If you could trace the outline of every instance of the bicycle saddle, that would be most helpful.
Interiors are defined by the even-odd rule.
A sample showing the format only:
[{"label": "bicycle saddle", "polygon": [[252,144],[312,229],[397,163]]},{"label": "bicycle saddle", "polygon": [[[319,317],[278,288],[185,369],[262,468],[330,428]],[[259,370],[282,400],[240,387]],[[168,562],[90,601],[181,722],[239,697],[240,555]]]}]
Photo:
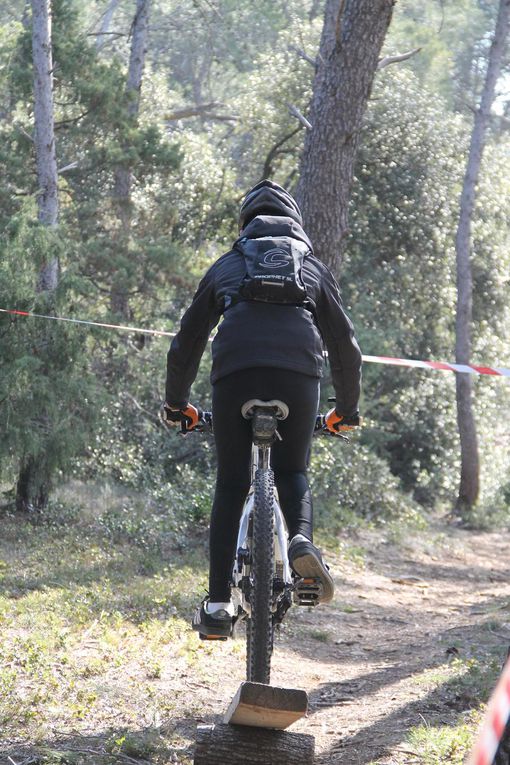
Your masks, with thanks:
[{"label": "bicycle saddle", "polygon": [[278,420],[282,420],[287,419],[289,412],[289,406],[280,400],[274,400],[264,401],[257,399],[251,399],[244,403],[241,408],[241,413],[244,419],[251,419],[253,416],[255,408],[260,407],[275,410],[274,413]]}]

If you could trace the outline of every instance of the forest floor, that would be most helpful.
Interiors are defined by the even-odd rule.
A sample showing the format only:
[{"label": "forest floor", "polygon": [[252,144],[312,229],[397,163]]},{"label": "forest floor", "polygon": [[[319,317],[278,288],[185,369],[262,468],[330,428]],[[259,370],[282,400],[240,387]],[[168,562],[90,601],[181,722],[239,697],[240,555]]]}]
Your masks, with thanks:
[{"label": "forest floor", "polygon": [[[82,511],[79,517],[34,522],[4,513],[0,549],[0,765],[99,765],[149,763],[190,765],[196,724],[219,720],[243,678],[245,655],[242,635],[230,642],[202,643],[188,626],[188,618],[203,592],[205,577],[203,533],[192,550],[158,546],[158,553],[135,544],[124,526],[122,535],[101,517]],[[510,643],[510,539],[507,534],[468,531],[438,523],[425,532],[401,529],[397,539],[383,531],[368,531],[340,542],[328,555],[337,586],[334,603],[313,610],[292,608],[278,639],[273,661],[272,684],[307,689],[310,699],[310,714],[290,729],[315,735],[318,765],[432,765],[463,762],[480,719],[481,709],[496,679]]]}]

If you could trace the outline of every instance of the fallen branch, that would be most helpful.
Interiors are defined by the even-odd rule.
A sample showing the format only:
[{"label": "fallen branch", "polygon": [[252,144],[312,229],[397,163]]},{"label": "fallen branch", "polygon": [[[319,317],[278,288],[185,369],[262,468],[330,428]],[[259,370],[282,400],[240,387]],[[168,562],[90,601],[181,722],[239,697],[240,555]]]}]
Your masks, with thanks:
[{"label": "fallen branch", "polygon": [[420,52],[423,48],[419,47],[406,53],[393,56],[388,56],[381,59],[380,60],[377,66],[377,70],[380,70],[391,64],[401,62],[407,60],[415,55]]},{"label": "fallen branch", "polygon": [[297,118],[301,123],[304,127],[311,131],[312,125],[304,116],[295,105],[286,103],[290,114]]}]

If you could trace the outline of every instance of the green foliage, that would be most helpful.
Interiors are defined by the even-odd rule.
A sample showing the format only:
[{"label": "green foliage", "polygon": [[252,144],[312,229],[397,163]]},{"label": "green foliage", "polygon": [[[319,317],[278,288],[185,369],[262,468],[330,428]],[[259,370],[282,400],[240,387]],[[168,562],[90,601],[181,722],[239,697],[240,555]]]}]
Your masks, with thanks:
[{"label": "green foliage", "polygon": [[287,27],[280,35],[276,47],[259,51],[254,67],[247,77],[247,91],[241,104],[240,121],[233,138],[233,145],[235,161],[240,177],[254,183],[264,175],[273,178],[286,186],[291,186],[297,179],[299,156],[303,140],[303,127],[289,111],[290,104],[306,114],[312,91],[313,69],[309,62],[303,59],[295,50],[300,47],[312,54],[318,43],[320,24],[306,24],[296,13]]},{"label": "green foliage", "polygon": [[[4,434],[0,448],[0,471],[5,475],[30,461],[37,465],[36,483],[45,483],[58,470],[69,469],[75,454],[84,448],[85,442],[94,425],[93,399],[97,396],[91,385],[86,363],[85,337],[81,331],[59,323],[19,317],[15,318],[3,314],[0,318],[0,364],[5,372],[0,379],[0,415],[5,425]],[[32,209],[28,209],[12,219],[9,232],[0,240],[2,252],[0,263],[0,305],[44,314],[56,310],[68,314],[73,298],[64,279],[57,293],[51,300],[44,294],[34,296],[33,291],[40,263],[66,248],[65,232],[50,231],[34,222]]]},{"label": "green foliage", "polygon": [[[432,99],[410,72],[395,69],[381,73],[367,118],[357,166],[351,214],[352,234],[342,278],[345,295],[366,354],[429,359],[452,359],[454,344],[455,288],[454,240],[464,163],[463,154],[467,132],[459,118],[448,114],[444,101]],[[458,444],[456,432],[454,378],[433,373],[365,365],[365,409],[376,428],[363,439],[384,458],[420,502],[431,504],[453,495],[458,477]],[[494,343],[499,323],[508,326],[503,286],[505,282],[507,227],[500,224],[508,192],[503,180],[497,177],[480,190],[479,209],[485,211],[475,227],[475,253],[484,250],[483,236],[488,236],[486,253],[475,259],[475,273],[479,268],[475,304],[478,313],[475,335],[480,359],[494,362]],[[477,404],[482,432],[490,430],[484,418],[492,392],[486,377],[477,384]],[[485,464],[490,469],[497,449],[492,448]],[[492,316],[484,325],[479,313]],[[499,448],[499,464],[502,468],[503,455]],[[505,395],[500,385],[497,395]]]},{"label": "green foliage", "polygon": [[462,765],[473,744],[473,737],[480,724],[481,713],[478,706],[487,701],[498,679],[501,669],[501,659],[490,653],[485,653],[480,656],[467,659],[456,658],[444,670],[443,674],[433,670],[424,675],[423,680],[432,685],[440,685],[439,690],[442,695],[450,700],[449,706],[453,706],[463,711],[448,725],[434,725],[425,723],[410,730],[407,737],[408,743],[415,751],[421,765],[435,765],[439,763]]},{"label": "green foliage", "polygon": [[[131,117],[125,89],[133,6],[119,3],[112,28],[121,33],[106,37],[98,50],[93,33],[104,7],[95,3],[80,7],[75,0],[58,0],[53,6],[57,148],[61,226],[55,237],[33,225],[32,74],[30,28],[21,22],[22,8],[9,12],[14,19],[0,25],[0,158],[1,304],[46,311],[34,294],[38,264],[58,252],[64,269],[56,307],[62,314],[109,322],[119,294],[125,298],[121,322],[174,331],[202,273],[236,236],[237,211],[242,193],[265,172],[292,189],[296,182],[304,131],[289,111],[289,103],[306,115],[315,71],[296,49],[315,57],[323,19],[316,2],[159,3],[155,7],[138,118]],[[351,237],[341,279],[344,297],[365,354],[453,359],[455,294],[454,234],[471,117],[460,102],[476,100],[495,8],[477,0],[456,0],[446,5],[405,0],[397,5],[383,53],[390,55],[421,46],[420,54],[378,73],[363,133],[352,198]],[[206,522],[215,462],[210,442],[169,439],[155,418],[164,383],[165,340],[35,323],[3,318],[0,354],[6,373],[0,384],[0,405],[8,415],[9,445],[0,449],[3,475],[12,486],[21,455],[51,442],[55,468],[89,478],[100,475],[126,486],[142,488],[156,504],[168,493],[168,504],[180,511],[160,518],[164,532]],[[334,527],[415,514],[415,501],[427,506],[452,499],[459,478],[454,376],[365,364],[363,413],[368,423],[357,443],[345,449],[317,443],[312,467],[318,517]],[[473,232],[475,362],[508,366],[508,196],[506,136],[494,130],[487,150]],[[508,513],[509,441],[502,412],[508,408],[508,386],[482,377],[476,384],[476,406],[483,447],[483,500],[471,522],[475,524],[504,523]],[[152,537],[137,520],[137,508],[103,513],[111,538]],[[41,426],[25,428],[25,414],[40,397],[57,424],[52,434]],[[192,392],[206,407],[209,396],[207,353]],[[121,170],[129,171],[132,182],[129,202],[119,198],[116,184]],[[211,108],[188,118],[171,118],[180,108],[211,104]],[[30,352],[47,337],[44,359]]]},{"label": "green foliage", "polygon": [[396,6],[389,32],[385,44],[385,55],[394,55],[419,47],[420,51],[403,66],[411,69],[428,92],[439,95],[446,100],[448,107],[456,111],[464,111],[466,103],[475,106],[482,82],[489,37],[493,30],[497,8],[495,4],[487,3],[482,0],[451,0],[447,2],[422,3],[415,0],[404,0]]},{"label": "green foliage", "polygon": [[391,474],[387,464],[366,447],[359,444],[346,445],[333,439],[317,438],[314,444],[310,468],[310,475],[318,524],[332,534],[336,534],[349,527],[354,527],[367,522],[379,525],[394,521],[400,521],[404,523],[422,523],[418,506],[411,497],[404,494],[397,478]]},{"label": "green foliage", "polygon": [[[144,549],[124,537],[116,542],[98,520],[103,501],[116,506],[130,501],[129,495],[105,494],[97,485],[70,489],[68,500],[49,506],[47,514],[32,520],[2,512],[0,619],[3,637],[0,647],[0,724],[5,738],[46,741],[56,720],[63,726],[68,724],[75,730],[102,726],[114,706],[130,714],[135,706],[145,710],[158,673],[158,663],[164,669],[184,661],[178,654],[192,642],[194,650],[199,641],[191,637],[187,623],[189,611],[204,582],[203,552],[180,554],[176,545],[161,534],[161,551]],[[105,751],[138,754],[153,752],[158,736],[128,734],[120,725],[129,725],[130,716],[123,718]],[[150,705],[162,717],[171,717],[177,704],[161,687]],[[56,527],[49,519],[57,521],[64,507],[70,507],[68,518],[74,522]],[[119,694],[119,677],[123,677],[123,690]]]},{"label": "green foliage", "polygon": [[472,745],[473,725],[462,723],[455,727],[426,725],[413,728],[409,735],[409,742],[415,751],[421,753],[417,756],[421,765],[438,765],[442,763],[452,765],[462,765]]}]

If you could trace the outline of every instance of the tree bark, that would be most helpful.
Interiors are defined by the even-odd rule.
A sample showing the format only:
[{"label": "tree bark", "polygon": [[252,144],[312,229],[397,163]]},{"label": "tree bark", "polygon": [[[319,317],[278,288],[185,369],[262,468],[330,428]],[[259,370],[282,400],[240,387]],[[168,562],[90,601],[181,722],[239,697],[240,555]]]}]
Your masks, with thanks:
[{"label": "tree bark", "polygon": [[[32,49],[34,92],[34,141],[38,190],[37,195],[38,221],[45,227],[56,228],[58,221],[58,180],[54,126],[53,81],[52,73],[53,69],[51,31],[51,9],[50,0],[32,0]],[[50,487],[50,481],[44,454],[33,454],[27,453],[21,460],[16,488],[16,508],[21,511],[42,510],[47,505]],[[58,285],[60,268],[58,257],[53,256],[50,249],[39,272],[36,288],[37,293],[46,292],[51,298]],[[41,424],[45,421],[45,412],[38,412]]]},{"label": "tree bark", "polygon": [[194,761],[195,765],[263,765],[270,763],[279,763],[283,765],[312,765],[314,757],[314,737],[310,735],[269,730],[244,726],[219,725],[198,726]]},{"label": "tree bark", "polygon": [[[139,112],[141,89],[147,49],[150,0],[137,0],[135,14],[131,29],[131,45],[125,95],[127,116],[130,123],[136,124]],[[128,161],[116,168],[114,182],[114,196],[119,224],[118,241],[120,246],[126,250],[129,241],[132,215],[132,169]],[[129,310],[127,290],[123,284],[114,284],[111,293],[111,307],[114,312],[129,319]],[[126,153],[130,147],[124,144],[123,148]]]},{"label": "tree bark", "polygon": [[[148,25],[150,6],[150,0],[137,0],[136,11],[131,30],[131,42],[130,55],[125,94],[128,119],[132,122],[136,122],[139,114],[140,98],[143,74],[147,49]],[[115,175],[115,187],[114,192],[118,207],[120,220],[124,229],[129,229],[131,220],[131,201],[132,171],[128,163],[117,168]]]},{"label": "tree bark", "polygon": [[15,504],[17,512],[40,512],[46,507],[49,498],[50,486],[49,476],[45,470],[44,459],[30,455],[26,455],[21,461],[16,488]]},{"label": "tree bark", "polygon": [[[496,83],[499,76],[508,33],[510,0],[500,0],[494,36],[490,49],[486,77],[479,107],[475,115],[460,203],[460,212],[456,238],[457,292],[456,327],[456,363],[470,364],[471,351],[472,297],[473,285],[471,263],[471,226],[476,198],[476,189],[485,142],[485,135],[495,94]],[[471,375],[456,373],[457,415],[461,449],[461,475],[456,509],[462,514],[477,502],[479,494],[479,460],[476,427],[473,414],[472,397],[473,384]]]},{"label": "tree bark", "polygon": [[100,27],[96,36],[96,40],[95,45],[98,52],[104,47],[108,40],[108,35],[115,12],[119,3],[119,0],[109,0],[107,7],[102,17]]},{"label": "tree bark", "polygon": [[[32,46],[34,81],[34,98],[35,148],[38,188],[37,201],[39,222],[46,226],[56,227],[58,220],[58,179],[54,127],[53,80],[52,73],[53,69],[51,35],[51,13],[50,0],[32,0]],[[52,257],[41,267],[37,287],[38,291],[54,291],[58,285],[59,269],[58,258]]]},{"label": "tree bark", "polygon": [[380,51],[391,19],[394,0],[327,0],[322,34],[317,62],[310,116],[312,129],[307,131],[302,159],[297,195],[303,214],[305,227],[311,238],[317,256],[336,271],[340,267],[344,237],[348,228],[348,209],[354,164],[363,117],[378,64]]}]

